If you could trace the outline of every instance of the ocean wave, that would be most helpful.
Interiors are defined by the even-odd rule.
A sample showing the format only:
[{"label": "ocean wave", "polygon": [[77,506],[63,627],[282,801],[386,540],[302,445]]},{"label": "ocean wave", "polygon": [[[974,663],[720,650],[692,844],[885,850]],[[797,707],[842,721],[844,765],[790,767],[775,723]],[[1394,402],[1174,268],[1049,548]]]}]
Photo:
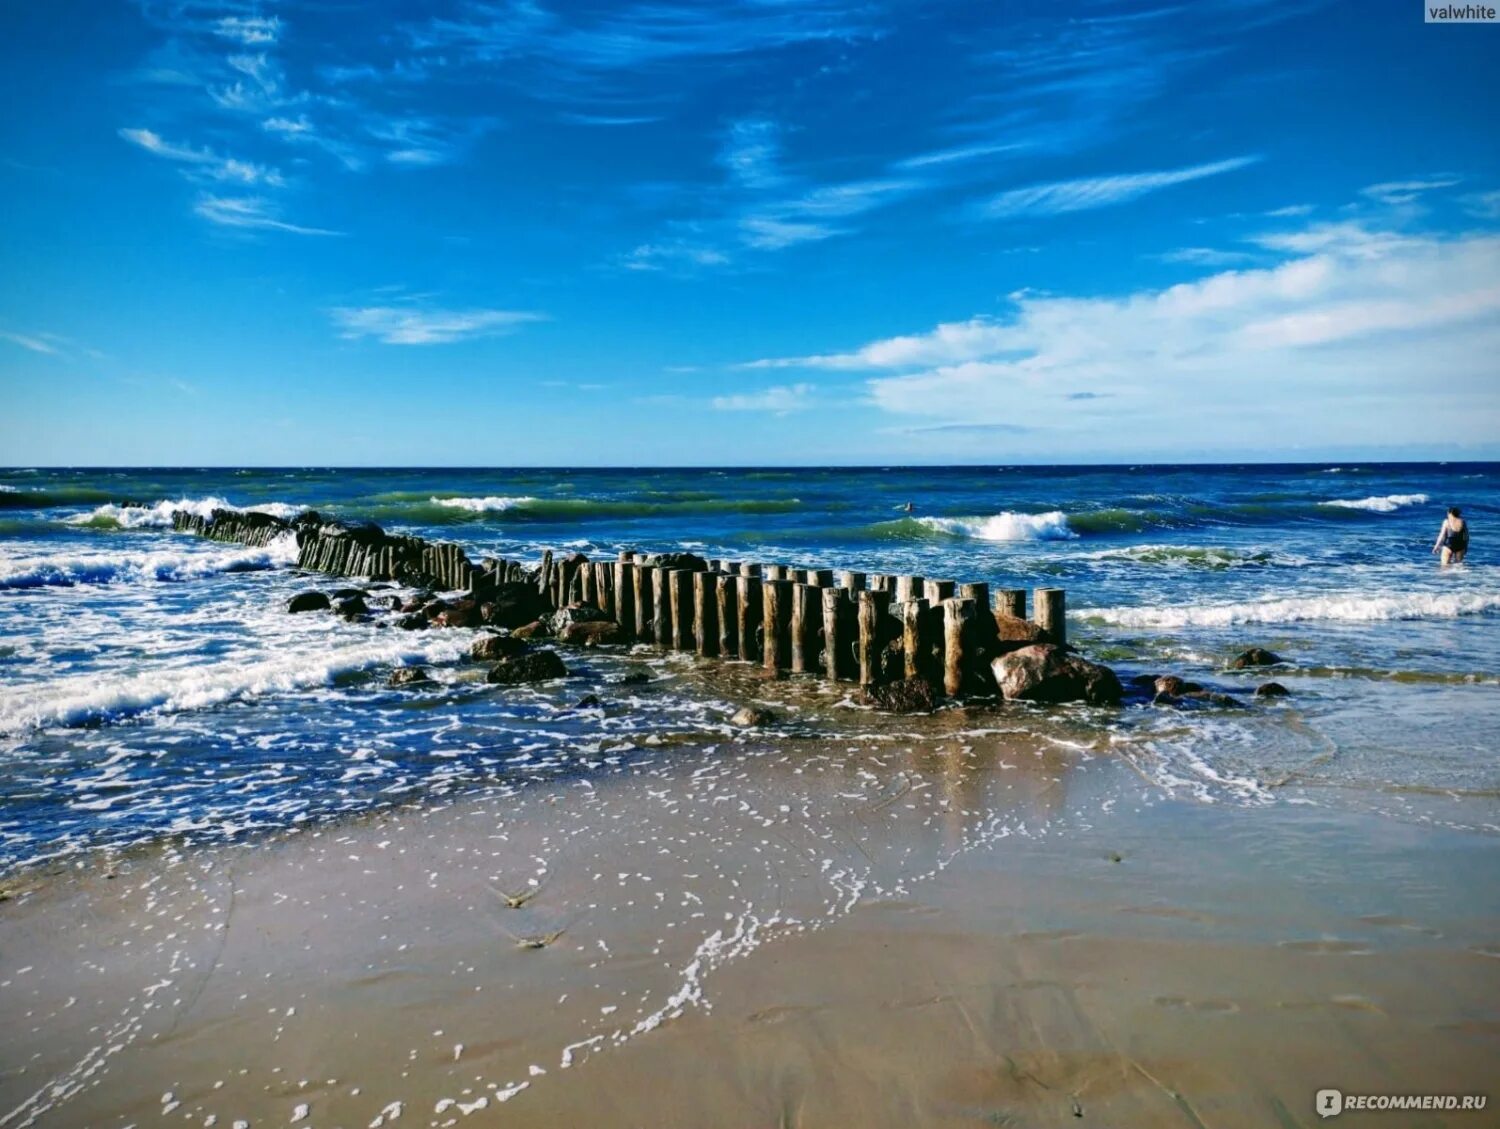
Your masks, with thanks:
[{"label": "ocean wave", "polygon": [[1132,563],[1215,570],[1235,568],[1299,565],[1307,563],[1306,559],[1265,551],[1243,550],[1217,546],[1195,546],[1160,544],[1149,544],[1101,550],[1080,554],[1081,559],[1106,561],[1117,560]]},{"label": "ocean wave", "polygon": [[217,509],[245,512],[260,512],[288,520],[308,508],[280,502],[260,503],[247,506],[237,506],[218,496],[199,499],[182,498],[175,501],[165,500],[149,505],[107,503],[96,507],[93,511],[62,519],[68,524],[105,528],[135,529],[140,528],[171,528],[174,511],[185,511],[207,518]]},{"label": "ocean wave", "polygon": [[1223,627],[1236,625],[1290,623],[1316,621],[1367,622],[1424,619],[1445,619],[1500,612],[1500,592],[1476,592],[1468,593],[1411,593],[1376,596],[1359,593],[1345,593],[1232,603],[1170,607],[1121,607],[1083,610],[1078,613],[1085,620],[1106,625],[1135,628]]},{"label": "ocean wave", "polygon": [[1077,536],[1069,524],[1070,518],[1061,511],[1032,514],[1005,511],[994,515],[956,518],[922,517],[914,519],[920,524],[934,531],[958,537],[995,542],[1010,542],[1073,539]]},{"label": "ocean wave", "polygon": [[334,684],[338,678],[382,666],[455,661],[464,653],[471,638],[468,633],[449,633],[439,638],[416,640],[409,637],[287,655],[252,663],[222,662],[201,664],[186,668],[118,678],[82,676],[0,692],[0,733],[17,734],[44,727],[94,725],[149,713],[169,713],[210,708],[221,704]]},{"label": "ocean wave", "polygon": [[1384,513],[1389,513],[1408,506],[1426,504],[1430,497],[1426,494],[1395,494],[1383,496],[1372,496],[1360,499],[1336,499],[1323,501],[1319,504],[1324,506]]},{"label": "ocean wave", "polygon": [[168,550],[154,551],[89,551],[0,559],[0,590],[48,587],[69,587],[80,584],[143,583],[186,580],[224,573],[257,571],[295,563],[298,554],[295,539],[289,535],[278,538],[263,548],[185,552]]},{"label": "ocean wave", "polygon": [[804,506],[799,498],[758,499],[712,498],[701,500],[656,501],[634,498],[615,499],[517,496],[473,497],[446,497],[429,495],[425,501],[387,501],[358,511],[360,516],[384,523],[416,525],[447,525],[477,523],[523,524],[558,524],[660,517],[684,517],[729,514],[774,514],[795,512]]},{"label": "ocean wave", "polygon": [[536,502],[535,497],[521,496],[450,497],[446,498],[433,496],[428,500],[432,503],[441,506],[459,509],[474,513],[504,512],[520,506]]}]

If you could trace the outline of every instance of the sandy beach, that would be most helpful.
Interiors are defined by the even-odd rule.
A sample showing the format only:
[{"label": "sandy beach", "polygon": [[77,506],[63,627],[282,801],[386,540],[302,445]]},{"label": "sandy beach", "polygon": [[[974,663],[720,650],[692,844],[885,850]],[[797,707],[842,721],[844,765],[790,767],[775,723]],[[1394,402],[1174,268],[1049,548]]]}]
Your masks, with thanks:
[{"label": "sandy beach", "polygon": [[[15,875],[0,906],[1,1125],[526,1126],[1314,1125],[1314,1091],[1484,1093],[1493,1080],[1500,1021],[1500,907],[1494,902],[1494,843],[1486,837],[1299,804],[1229,805],[1164,799],[1078,717],[979,706],[910,720],[858,714],[848,736],[823,736],[814,707],[781,733],[663,739],[618,772],[590,772],[617,757],[608,742],[576,756],[576,771],[437,806],[412,807],[215,847],[160,847]],[[1346,1124],[1479,1125],[1491,1114],[1346,1114]],[[784,683],[758,688],[784,710],[799,703]]]}]

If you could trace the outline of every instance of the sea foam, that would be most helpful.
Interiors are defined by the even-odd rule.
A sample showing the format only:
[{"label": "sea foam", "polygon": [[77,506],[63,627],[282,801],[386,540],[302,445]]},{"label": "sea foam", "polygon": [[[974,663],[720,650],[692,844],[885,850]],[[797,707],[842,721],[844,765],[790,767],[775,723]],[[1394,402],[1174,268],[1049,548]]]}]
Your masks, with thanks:
[{"label": "sea foam", "polygon": [[1061,511],[1032,514],[1005,511],[990,516],[949,518],[927,517],[918,518],[919,523],[935,531],[962,537],[994,542],[1009,542],[1072,539],[1078,535],[1069,527],[1067,516]]},{"label": "sea foam", "polygon": [[92,550],[0,559],[0,590],[51,587],[70,587],[77,584],[142,583],[189,580],[222,573],[256,571],[296,563],[298,549],[294,538],[289,535],[277,538],[264,548],[196,551],[159,550],[99,551]]},{"label": "sea foam", "polygon": [[435,504],[476,513],[493,512],[503,512],[535,502],[535,498],[527,496],[487,496],[483,497],[457,497],[447,498],[433,497],[429,500]]},{"label": "sea foam", "polygon": [[1314,621],[1366,622],[1423,619],[1442,619],[1484,614],[1500,610],[1500,592],[1416,593],[1373,596],[1355,592],[1232,603],[1170,607],[1124,607],[1092,609],[1078,613],[1084,618],[1099,623],[1130,628],[1224,627],[1242,624],[1269,624]]},{"label": "sea foam", "polygon": [[1417,494],[1395,494],[1383,496],[1372,496],[1360,499],[1337,499],[1320,502],[1323,506],[1383,513],[1389,513],[1408,506],[1426,504],[1430,497],[1426,494]]},{"label": "sea foam", "polygon": [[149,506],[123,505],[112,503],[101,505],[87,513],[74,515],[64,519],[67,524],[113,526],[126,529],[149,528],[171,528],[175,511],[185,511],[208,519],[216,508],[233,511],[266,513],[280,518],[288,519],[304,511],[306,507],[276,502],[262,503],[244,507],[236,506],[219,496],[199,499],[164,500]]}]

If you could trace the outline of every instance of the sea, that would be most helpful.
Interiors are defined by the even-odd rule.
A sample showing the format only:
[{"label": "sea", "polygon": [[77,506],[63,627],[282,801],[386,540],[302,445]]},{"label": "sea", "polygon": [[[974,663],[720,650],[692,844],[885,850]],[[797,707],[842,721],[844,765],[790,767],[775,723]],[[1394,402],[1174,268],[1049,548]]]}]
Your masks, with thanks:
[{"label": "sea", "polygon": [[[1230,695],[1239,703],[1175,708],[1136,698],[1120,709],[967,706],[976,727],[1019,726],[1082,756],[1116,758],[1162,801],[1187,804],[1306,805],[1365,813],[1398,830],[1425,824],[1482,835],[1500,833],[1500,573],[1491,532],[1500,525],[1500,464],[1346,464],[673,469],[16,468],[0,471],[0,875],[39,863],[81,866],[160,843],[235,842],[384,809],[628,772],[641,751],[676,747],[684,758],[732,733],[727,720],[743,702],[691,657],[647,648],[569,654],[572,679],[529,688],[489,686],[466,655],[475,633],[464,629],[397,630],[389,623],[285,612],[292,594],[349,583],[298,571],[290,540],[252,549],[173,532],[171,513],[233,508],[292,516],[306,509],[463,545],[472,560],[488,554],[535,563],[546,548],[612,556],[619,550],[691,550],[710,557],[1066,590],[1071,642],[1124,676],[1175,673]],[[881,725],[847,687],[779,699],[787,733],[829,739]],[[1474,531],[1467,561],[1445,569],[1430,550],[1447,506],[1460,504]],[[1267,647],[1284,661],[1271,671],[1234,672],[1227,661],[1249,646]],[[435,681],[416,689],[387,686],[393,668],[423,664]],[[1274,701],[1254,698],[1254,687],[1272,677],[1292,693]],[[649,672],[646,685],[621,684],[627,668]]]}]

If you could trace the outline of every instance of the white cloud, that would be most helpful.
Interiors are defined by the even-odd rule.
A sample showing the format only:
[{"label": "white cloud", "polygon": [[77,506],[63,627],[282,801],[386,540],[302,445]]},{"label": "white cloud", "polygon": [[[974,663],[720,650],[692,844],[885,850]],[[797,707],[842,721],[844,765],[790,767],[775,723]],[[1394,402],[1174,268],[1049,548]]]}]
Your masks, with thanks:
[{"label": "white cloud", "polygon": [[1259,159],[1251,155],[1171,170],[1107,175],[1032,185],[1002,192],[979,206],[978,214],[987,218],[1005,218],[1039,215],[1052,215],[1087,210],[1124,203],[1160,189],[1240,169]]},{"label": "white cloud", "polygon": [[1500,344],[1500,234],[1408,235],[1339,223],[1262,237],[1257,242],[1291,257],[1262,269],[1221,271],[1182,285],[1107,298],[1015,294],[1011,316],[945,323],[928,332],[882,339],[850,352],[751,362],[757,367],[868,371],[867,393],[873,406],[899,416],[946,420],[991,420],[1035,427],[1037,446],[1071,453],[1097,450],[1102,437],[1083,407],[1058,409],[1059,393],[1078,399],[1108,397],[1111,434],[1173,447],[1350,442],[1490,442],[1500,431],[1500,392],[1492,360]]},{"label": "white cloud", "polygon": [[196,214],[218,225],[234,228],[268,230],[307,235],[337,235],[341,233],[333,231],[296,225],[279,219],[271,202],[261,197],[224,197],[203,193],[193,207]]},{"label": "white cloud", "polygon": [[186,173],[192,179],[200,179],[203,175],[214,180],[246,185],[262,184],[271,187],[281,187],[286,183],[278,170],[240,159],[222,156],[207,148],[195,148],[187,144],[170,142],[148,129],[126,128],[117,131],[123,139],[159,157],[191,166],[198,171]]},{"label": "white cloud", "polygon": [[227,16],[218,20],[214,26],[216,35],[248,45],[267,45],[275,42],[279,39],[281,23],[278,17],[240,16]]},{"label": "white cloud", "polygon": [[446,309],[399,306],[374,306],[370,307],[343,307],[332,310],[331,315],[342,336],[348,339],[374,338],[382,343],[408,345],[444,344],[513,332],[523,324],[544,320],[544,316],[534,312],[476,308],[464,309]]},{"label": "white cloud", "polygon": [[1426,192],[1454,186],[1461,182],[1459,178],[1443,175],[1421,179],[1387,182],[1368,186],[1361,190],[1362,194],[1382,204],[1393,206],[1409,204],[1417,200],[1419,196]]},{"label": "white cloud", "polygon": [[0,331],[0,338],[20,347],[37,353],[49,355],[58,355],[60,351],[45,334],[31,335],[4,331]]},{"label": "white cloud", "polygon": [[714,409],[728,411],[761,411],[782,414],[806,409],[811,406],[811,398],[815,390],[812,384],[801,383],[793,385],[769,387],[758,392],[715,397],[710,403]]}]

